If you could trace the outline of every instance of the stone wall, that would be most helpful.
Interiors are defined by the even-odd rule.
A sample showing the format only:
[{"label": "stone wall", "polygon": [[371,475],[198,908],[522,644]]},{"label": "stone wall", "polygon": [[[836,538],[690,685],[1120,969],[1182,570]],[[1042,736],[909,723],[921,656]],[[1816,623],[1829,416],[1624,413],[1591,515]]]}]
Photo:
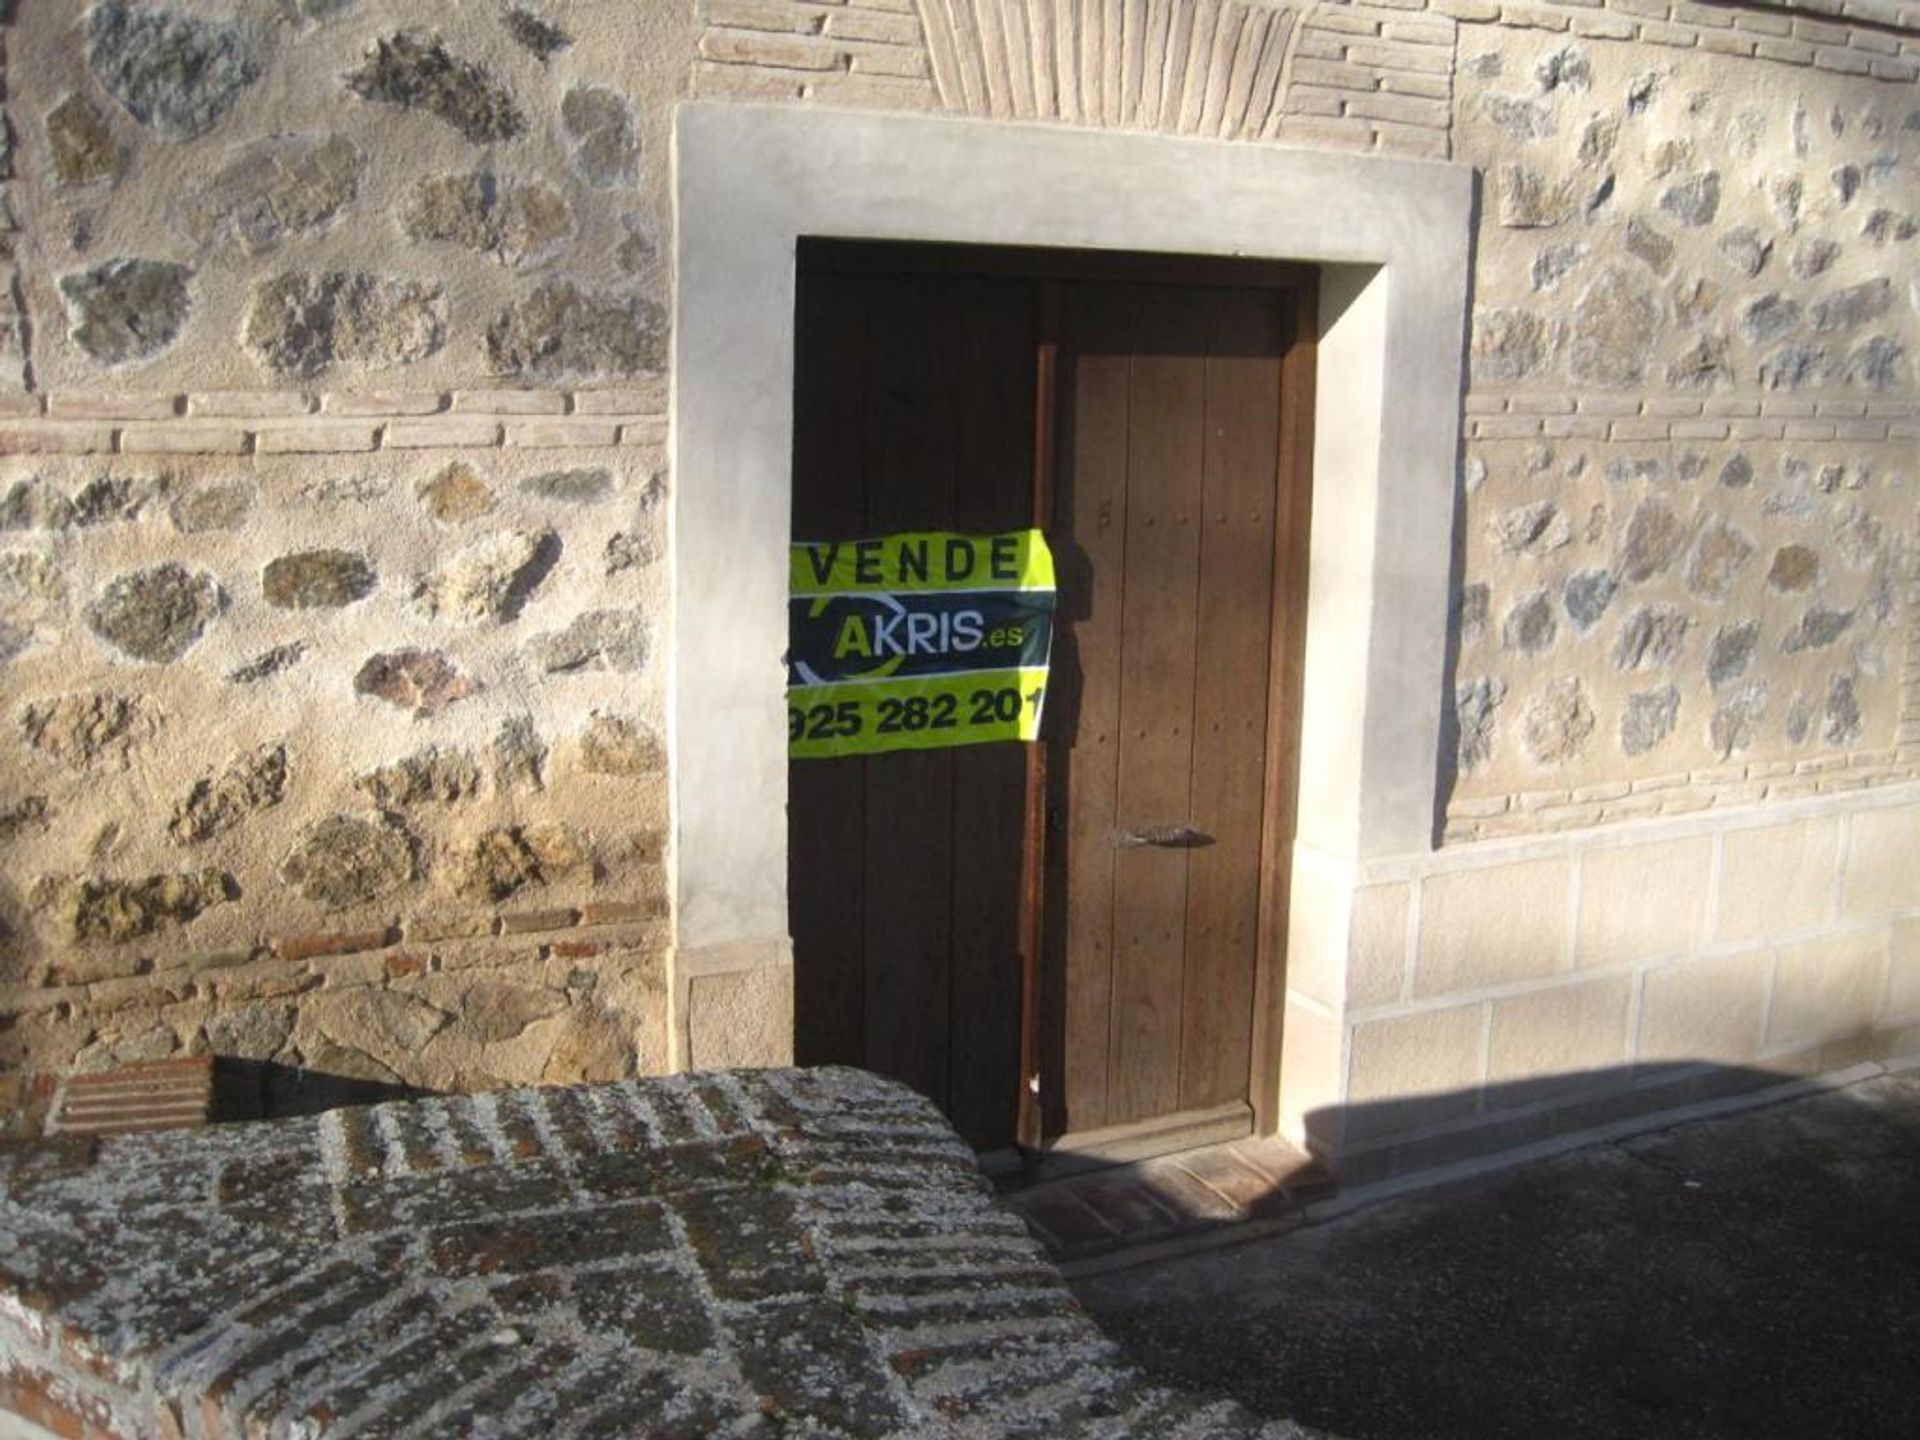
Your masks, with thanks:
[{"label": "stone wall", "polygon": [[0,31],[8,67],[0,186],[0,901],[11,1024],[0,1029],[0,1066],[65,1067],[206,1049],[436,1087],[610,1076],[677,1065],[778,1059],[791,1031],[780,969],[675,976],[665,716],[669,595],[670,138],[674,105],[688,96],[873,108],[1449,160],[1481,176],[1450,698],[1443,868],[1560,830],[1578,844],[1757,803],[1826,804],[1920,779],[1920,634],[1914,596],[1920,8],[1887,0],[1803,0],[1770,8],[1647,0],[1270,4],[1270,0],[589,0],[462,5],[449,0],[106,0],[21,8]]}]

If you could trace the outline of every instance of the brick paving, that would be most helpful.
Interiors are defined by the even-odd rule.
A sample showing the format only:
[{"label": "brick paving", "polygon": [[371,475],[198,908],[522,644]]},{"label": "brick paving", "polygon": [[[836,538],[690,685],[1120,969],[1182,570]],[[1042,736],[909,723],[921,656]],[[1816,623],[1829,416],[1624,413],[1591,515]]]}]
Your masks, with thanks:
[{"label": "brick paving", "polygon": [[1051,1256],[1070,1273],[1098,1268],[1101,1260],[1125,1251],[1175,1242],[1260,1220],[1269,1221],[1296,1212],[1333,1192],[1331,1177],[1310,1156],[1283,1141],[1269,1138],[1211,1146],[1172,1156],[1066,1176],[1014,1191],[1005,1198],[1008,1206],[1023,1217]]},{"label": "brick paving", "polygon": [[334,1111],[319,1117],[127,1137],[60,1135],[0,1153],[0,1405],[63,1436],[231,1440],[243,1436],[871,1436],[1302,1437],[1297,1426],[1146,1382],[1080,1309],[1019,1217],[996,1204],[965,1147],[923,1100],[860,1071],[720,1072],[567,1090],[525,1090]]}]

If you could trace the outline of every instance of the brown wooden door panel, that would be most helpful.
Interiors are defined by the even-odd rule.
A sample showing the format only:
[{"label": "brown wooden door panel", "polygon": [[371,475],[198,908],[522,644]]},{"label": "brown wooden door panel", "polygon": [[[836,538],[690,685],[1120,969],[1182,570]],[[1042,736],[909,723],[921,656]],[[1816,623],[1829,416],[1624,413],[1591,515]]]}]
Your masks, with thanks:
[{"label": "brown wooden door panel", "polygon": [[[796,953],[796,1057],[803,1063],[858,1063],[910,1084],[940,1104],[964,1136],[983,1149],[1012,1143],[1020,1031],[1018,921],[1024,768],[1019,747],[997,746],[796,762],[790,768],[789,857],[790,913]],[[1031,524],[1034,314],[1031,285],[934,276],[802,273],[797,300],[794,538],[843,539],[917,529],[1005,530]]]},{"label": "brown wooden door panel", "polygon": [[[1045,875],[1023,873],[1022,834],[1030,772],[1024,746],[996,745],[792,764],[789,879],[796,960],[796,1056],[804,1063],[861,1063],[922,1089],[978,1148],[1011,1144],[1018,1114],[1023,1016],[1020,915],[1023,884],[1042,896],[1044,1135],[1067,1138],[1247,1105],[1263,952],[1262,903],[1270,900],[1274,804],[1267,759],[1286,728],[1270,710],[1282,377],[1292,318],[1284,290],[1137,279],[1137,261],[1101,261],[1099,278],[1073,278],[1055,258],[1022,279],[1023,257],[996,252],[975,275],[959,250],[907,255],[872,247],[802,265],[797,307],[794,538],[839,539],[910,529],[1004,530],[1032,523],[1038,434],[1058,430],[1050,526],[1060,593],[1046,723],[1046,831]],[[1058,411],[1036,418],[1044,294],[1057,296]],[[1188,825],[1202,837],[1191,848],[1119,844],[1126,831]]]}]

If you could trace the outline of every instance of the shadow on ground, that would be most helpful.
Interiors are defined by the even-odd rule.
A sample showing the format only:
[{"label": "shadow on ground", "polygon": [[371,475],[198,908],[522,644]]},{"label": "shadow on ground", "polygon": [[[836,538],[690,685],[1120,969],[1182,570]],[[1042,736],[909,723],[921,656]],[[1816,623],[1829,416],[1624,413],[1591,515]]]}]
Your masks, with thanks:
[{"label": "shadow on ground", "polygon": [[1160,1379],[1230,1394],[1259,1411],[1360,1440],[1658,1437],[1662,1440],[1911,1440],[1920,1427],[1920,1069],[1619,1141],[1405,1196],[1263,1240],[1084,1280],[1074,1288],[1107,1330]]}]

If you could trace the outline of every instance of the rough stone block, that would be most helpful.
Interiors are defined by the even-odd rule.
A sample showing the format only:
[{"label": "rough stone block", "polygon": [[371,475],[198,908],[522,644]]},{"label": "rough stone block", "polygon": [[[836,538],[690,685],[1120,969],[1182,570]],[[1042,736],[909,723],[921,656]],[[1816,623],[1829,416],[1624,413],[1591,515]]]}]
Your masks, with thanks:
[{"label": "rough stone block", "polygon": [[1759,1052],[1773,956],[1764,949],[1682,963],[1647,973],[1644,978],[1636,1059],[1641,1062],[1714,1062],[1734,1064],[1750,1061]]},{"label": "rough stone block", "polygon": [[1851,919],[1877,918],[1920,909],[1920,805],[1858,813],[1851,818],[1842,894],[1842,914]]},{"label": "rough stone block", "polygon": [[1779,949],[1766,1034],[1768,1047],[1857,1038],[1868,1032],[1879,1017],[1887,973],[1888,931],[1878,928],[1808,941]]},{"label": "rough stone block", "polygon": [[1840,835],[1837,820],[1823,818],[1730,833],[1725,836],[1714,935],[1721,940],[1761,939],[1808,929],[1827,921],[1832,916]]},{"label": "rough stone block", "polygon": [[1489,1042],[1488,1082],[1492,1084],[1564,1076],[1620,1065],[1626,1057],[1628,1015],[1632,981],[1628,975],[1567,985],[1494,1001]]},{"label": "rough stone block", "polygon": [[1704,929],[1713,844],[1709,836],[1674,841],[1592,850],[1581,855],[1581,877],[1575,938],[1576,965],[1586,968],[1633,964],[1688,953],[1698,946]]},{"label": "rough stone block", "polygon": [[1566,956],[1570,862],[1564,858],[1489,867],[1427,878],[1422,887],[1419,945],[1414,986],[1417,995],[1444,994],[1543,977],[1563,968]]},{"label": "rough stone block", "polygon": [[790,966],[763,966],[752,969],[693,977],[688,986],[688,1063],[695,1070],[734,1066],[764,1066],[790,1063],[792,1047],[793,973]]}]

